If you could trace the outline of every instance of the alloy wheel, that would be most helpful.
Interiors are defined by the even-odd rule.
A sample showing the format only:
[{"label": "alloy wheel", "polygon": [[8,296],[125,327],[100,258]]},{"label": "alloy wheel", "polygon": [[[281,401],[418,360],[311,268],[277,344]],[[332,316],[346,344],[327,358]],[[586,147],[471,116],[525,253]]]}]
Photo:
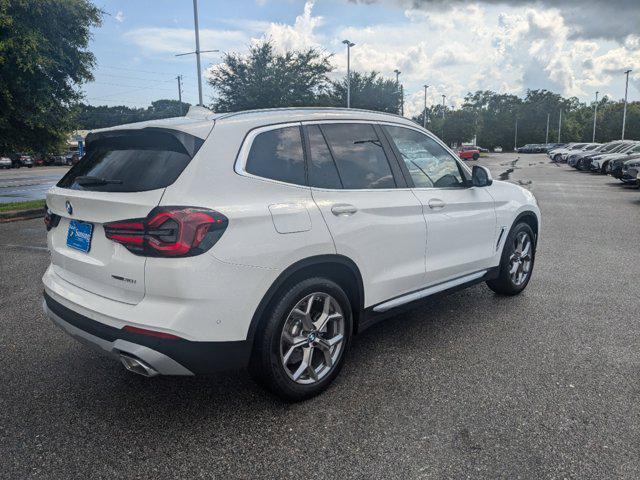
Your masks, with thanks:
[{"label": "alloy wheel", "polygon": [[280,359],[287,375],[295,382],[301,384],[312,384],[321,380],[329,374],[337,363],[343,350],[345,330],[345,320],[343,312],[337,300],[327,293],[318,292],[307,295],[296,304],[288,315],[284,324],[280,340]]},{"label": "alloy wheel", "polygon": [[533,257],[532,256],[532,251],[533,243],[530,235],[526,232],[519,232],[514,240],[514,251],[511,255],[509,261],[509,273],[511,280],[515,286],[519,287],[525,283],[531,271]]}]

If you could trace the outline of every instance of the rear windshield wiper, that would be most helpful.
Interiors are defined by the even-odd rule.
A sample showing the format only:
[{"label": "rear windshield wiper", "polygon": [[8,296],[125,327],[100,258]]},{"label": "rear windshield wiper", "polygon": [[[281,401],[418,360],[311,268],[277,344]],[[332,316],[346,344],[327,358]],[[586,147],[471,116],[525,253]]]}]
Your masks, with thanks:
[{"label": "rear windshield wiper", "polygon": [[107,179],[99,177],[93,176],[78,176],[75,180],[75,182],[82,186],[95,185],[119,184],[123,184],[122,180],[114,179]]}]

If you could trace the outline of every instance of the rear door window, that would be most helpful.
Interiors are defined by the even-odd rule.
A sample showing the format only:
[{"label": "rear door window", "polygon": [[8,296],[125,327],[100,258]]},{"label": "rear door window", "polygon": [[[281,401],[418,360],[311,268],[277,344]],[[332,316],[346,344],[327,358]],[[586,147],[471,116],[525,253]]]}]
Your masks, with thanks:
[{"label": "rear door window", "polygon": [[345,189],[372,189],[395,188],[396,184],[386,155],[383,146],[372,125],[356,123],[342,123],[338,124],[321,124],[320,128],[326,139]]},{"label": "rear door window", "polygon": [[248,156],[245,168],[246,172],[261,177],[299,185],[306,185],[305,176],[305,165],[303,149],[299,126],[279,128],[260,133],[254,139]]},{"label": "rear door window", "polygon": [[315,125],[311,125],[307,127],[309,143],[310,160],[309,165],[309,180],[310,186],[322,188],[341,189],[342,185],[335,163],[319,126]]},{"label": "rear door window", "polygon": [[87,154],[58,182],[57,187],[79,190],[110,192],[135,192],[159,189],[171,185],[183,171],[202,144],[203,140],[180,132],[135,130],[97,133],[87,138]]}]

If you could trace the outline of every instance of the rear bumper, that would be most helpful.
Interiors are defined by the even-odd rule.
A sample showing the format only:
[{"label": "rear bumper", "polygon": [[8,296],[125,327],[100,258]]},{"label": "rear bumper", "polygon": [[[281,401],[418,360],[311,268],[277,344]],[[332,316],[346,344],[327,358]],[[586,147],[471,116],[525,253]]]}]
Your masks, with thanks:
[{"label": "rear bumper", "polygon": [[122,330],[87,317],[58,302],[45,292],[44,296],[43,307],[49,318],[66,332],[83,343],[97,348],[116,358],[124,355],[140,359],[158,373],[164,375],[191,375],[243,368],[248,364],[251,350],[250,341],[206,342],[191,341],[183,339],[172,339],[158,338]]}]

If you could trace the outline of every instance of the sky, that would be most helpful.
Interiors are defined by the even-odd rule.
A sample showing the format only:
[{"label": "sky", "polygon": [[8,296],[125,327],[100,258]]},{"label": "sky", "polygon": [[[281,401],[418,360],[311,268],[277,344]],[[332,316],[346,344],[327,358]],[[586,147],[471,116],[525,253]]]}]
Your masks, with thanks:
[{"label": "sky", "polygon": [[[375,70],[388,77],[398,68],[405,93],[405,115],[414,115],[421,111],[424,101],[424,85],[428,84],[427,104],[441,103],[443,93],[448,106],[459,106],[468,92],[487,89],[503,93],[522,95],[529,89],[546,89],[587,102],[593,101],[596,91],[615,99],[623,99],[625,86],[624,70],[632,69],[629,82],[629,100],[640,100],[640,0],[539,0],[535,2],[516,0],[488,0],[477,2],[454,0],[239,0],[233,1],[199,0],[200,50],[221,50],[217,53],[203,53],[204,101],[209,104],[215,92],[206,83],[207,70],[222,60],[223,52],[246,53],[250,44],[269,38],[280,51],[313,47],[332,55],[331,61],[335,68],[331,75],[336,78],[346,75],[346,47],[341,43],[345,38],[356,44],[351,50],[351,69],[363,71]],[[94,105],[123,105],[142,108],[158,98],[178,98],[177,75],[183,76],[183,102],[197,103],[197,69],[194,55],[174,56],[195,50],[192,0],[97,0],[96,4],[106,12],[102,26],[94,30],[91,49],[96,56],[95,81],[83,87],[87,102]]]}]

